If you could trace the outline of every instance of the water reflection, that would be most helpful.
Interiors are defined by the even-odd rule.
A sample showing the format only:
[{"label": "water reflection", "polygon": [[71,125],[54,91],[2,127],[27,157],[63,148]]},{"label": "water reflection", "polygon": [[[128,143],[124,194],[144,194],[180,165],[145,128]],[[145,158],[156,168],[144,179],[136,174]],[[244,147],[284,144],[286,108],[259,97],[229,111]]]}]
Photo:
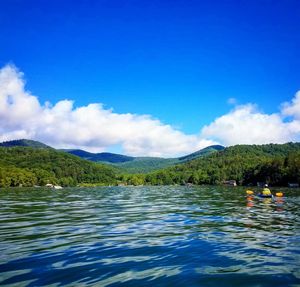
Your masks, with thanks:
[{"label": "water reflection", "polygon": [[248,197],[247,195],[247,204],[246,205],[249,209],[253,207],[254,205],[254,196],[253,195],[249,195]]},{"label": "water reflection", "polygon": [[276,206],[276,210],[279,212],[283,212],[284,210],[284,198],[282,197],[276,197],[275,200]]},{"label": "water reflection", "polygon": [[40,189],[36,191],[31,189],[0,191],[0,284],[14,284],[18,286],[73,285],[88,286],[154,286],[287,286],[300,283],[299,208],[299,197],[296,190],[285,192],[286,197],[268,201],[249,196],[245,197],[243,189],[212,187],[205,186],[192,188],[176,187],[160,187],[67,189],[56,192]]},{"label": "water reflection", "polygon": [[249,210],[254,207],[255,207],[256,204],[259,204],[266,209],[270,211],[274,208],[272,207],[276,207],[276,211],[280,212],[284,211],[284,201],[285,201],[284,197],[276,197],[276,196],[272,198],[259,198],[253,195],[247,195],[246,198],[246,206]]}]

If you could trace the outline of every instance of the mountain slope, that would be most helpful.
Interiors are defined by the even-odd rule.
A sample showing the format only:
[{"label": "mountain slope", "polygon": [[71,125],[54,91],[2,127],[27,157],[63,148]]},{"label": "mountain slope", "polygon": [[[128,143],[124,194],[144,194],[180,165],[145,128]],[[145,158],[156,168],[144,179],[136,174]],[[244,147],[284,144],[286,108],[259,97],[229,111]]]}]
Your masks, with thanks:
[{"label": "mountain slope", "polygon": [[[237,145],[223,149],[219,146],[211,147],[184,157],[175,159],[150,158],[134,158],[133,160],[108,166],[82,159],[77,156],[50,148],[42,148],[18,146],[10,147],[0,146],[0,187],[13,186],[21,186],[43,185],[47,183],[59,184],[66,186],[75,185],[79,183],[94,183],[107,185],[114,184],[118,182],[137,185],[144,184],[158,185],[165,184],[184,184],[188,183],[199,184],[217,184],[227,180],[235,180],[240,184],[256,184],[256,182],[267,182],[273,185],[285,185],[289,182],[300,183],[300,143],[288,143],[286,144],[249,145]],[[120,174],[116,167],[130,164],[136,164],[130,167],[135,174]],[[155,171],[147,174],[140,174],[144,170],[151,169]],[[167,168],[157,170],[159,166],[167,166]],[[197,159],[190,160],[192,157],[201,155]]]},{"label": "mountain slope", "polygon": [[45,144],[38,141],[31,140],[25,139],[18,139],[20,140],[16,140],[8,141],[0,143],[0,146],[5,147],[10,147],[21,146],[25,147],[40,148],[51,148],[51,147]]},{"label": "mountain slope", "polygon": [[112,164],[120,168],[125,172],[132,173],[145,173],[164,168],[177,164],[182,163],[204,156],[206,156],[214,152],[224,149],[224,147],[219,145],[213,145],[200,150],[191,154],[187,155],[183,157],[175,158],[169,158],[147,157],[132,157],[118,154],[106,153],[91,153],[81,150],[66,150],[66,152],[73,154],[85,159],[93,161]]},{"label": "mountain slope", "polygon": [[72,185],[76,185],[79,183],[99,183],[107,185],[116,183],[116,174],[113,167],[87,161],[76,156],[63,152],[48,148],[18,147],[0,147],[0,187],[9,186],[17,186],[21,185],[25,186],[40,185],[44,185],[47,183],[58,184],[66,186]]},{"label": "mountain slope", "polygon": [[132,157],[124,155],[117,154],[104,152],[102,153],[92,153],[82,150],[77,149],[73,150],[63,150],[69,153],[80,157],[88,160],[97,162],[114,163],[120,163],[134,160],[134,157]]},{"label": "mountain slope", "polygon": [[218,145],[212,145],[190,154],[185,156],[181,157],[178,158],[179,161],[184,162],[196,159],[203,156],[211,154],[213,152],[220,151],[224,149],[224,146]]},{"label": "mountain slope", "polygon": [[288,182],[293,182],[300,183],[300,143],[288,143],[286,144],[247,145],[236,145],[200,158],[178,165],[148,174],[144,179],[144,184],[182,184],[186,183],[201,184],[217,184],[227,180],[235,180],[240,184],[251,184],[255,185],[258,182],[267,182],[273,185],[287,185]]},{"label": "mountain slope", "polygon": [[[165,168],[174,165],[192,160],[201,157],[206,156],[214,152],[224,149],[224,147],[219,145],[213,145],[200,150],[185,156],[177,158],[169,158],[147,157],[135,157],[118,154],[104,152],[102,153],[93,153],[78,149],[62,150],[59,151],[67,153],[81,158],[87,160],[99,163],[108,164],[112,165],[120,170],[120,172],[129,173],[146,173]],[[0,146],[7,147],[13,147],[18,146],[22,147],[43,148],[53,148],[37,141],[23,139],[21,140],[15,140],[7,142],[1,143],[0,142]]]},{"label": "mountain slope", "polygon": [[123,172],[132,173],[147,173],[174,165],[178,163],[178,159],[176,158],[168,158],[144,157],[137,157],[132,161],[128,161],[123,163],[115,164],[115,166],[120,167]]}]

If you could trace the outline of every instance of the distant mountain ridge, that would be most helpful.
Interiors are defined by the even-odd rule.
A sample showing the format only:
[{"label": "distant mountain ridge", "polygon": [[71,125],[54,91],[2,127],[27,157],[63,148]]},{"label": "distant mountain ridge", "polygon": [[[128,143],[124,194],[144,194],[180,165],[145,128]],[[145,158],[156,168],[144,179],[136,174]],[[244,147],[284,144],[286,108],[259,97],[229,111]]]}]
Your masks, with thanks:
[{"label": "distant mountain ridge", "polygon": [[134,160],[134,157],[118,154],[110,153],[106,152],[98,153],[91,153],[83,150],[77,149],[73,149],[75,150],[62,150],[69,153],[80,157],[91,161],[99,162],[99,161],[103,162],[112,163],[120,163]]},{"label": "distant mountain ridge", "polygon": [[139,160],[137,161],[146,160],[169,160],[167,161],[173,160],[185,162],[185,161],[194,159],[205,155],[215,151],[219,151],[224,149],[224,147],[220,145],[212,145],[182,157],[174,158],[152,157],[136,157],[119,154],[105,152],[99,153],[93,153],[78,149],[62,150],[64,151],[77,156],[93,161],[101,161],[111,163],[122,163],[134,161]]},{"label": "distant mountain ridge", "polygon": [[[187,162],[210,154],[224,149],[224,147],[220,145],[213,145],[182,157],[174,158],[145,157],[134,157],[125,155],[106,152],[98,153],[93,153],[89,152],[79,149],[65,149],[59,150],[73,155],[74,155],[83,159],[99,163],[107,164],[112,165],[119,168],[125,172],[132,173],[145,173],[168,167],[178,164]],[[37,148],[52,148],[47,145],[37,141],[24,139],[19,140],[14,140],[1,143],[0,142],[0,146],[7,147],[13,147],[17,146]]]},{"label": "distant mountain ridge", "polygon": [[127,172],[132,173],[145,173],[164,168],[196,159],[224,149],[224,147],[220,145],[213,145],[182,157],[174,158],[145,157],[135,157],[117,154],[109,153],[92,153],[81,150],[64,150],[69,153],[91,161],[99,162],[108,164],[112,164],[122,169]]},{"label": "distant mountain ridge", "polygon": [[[65,186],[84,185],[152,185],[223,184],[228,181],[234,181],[239,185],[255,185],[259,182],[266,182],[274,186],[286,186],[292,183],[296,185],[300,185],[300,143],[252,145],[238,145],[225,148],[221,146],[212,146],[183,157],[166,159],[162,158],[140,157],[133,158],[133,160],[108,164],[102,164],[83,159],[64,151],[60,151],[37,142],[24,140],[19,140],[0,144],[0,187],[44,185],[48,183]],[[81,150],[81,155],[90,156],[94,154]],[[108,153],[108,157],[115,156],[123,156]]]},{"label": "distant mountain ridge", "polygon": [[229,181],[234,181],[239,185],[255,186],[259,183],[267,183],[273,186],[288,186],[290,182],[299,185],[300,183],[300,142],[291,142],[283,144],[243,145],[237,145],[228,147],[218,152],[211,153],[207,156],[202,157],[174,166],[159,170],[147,175],[131,175],[140,184],[162,185],[177,184],[184,184],[188,183],[197,185],[204,184],[223,184]]},{"label": "distant mountain ridge", "polygon": [[33,185],[45,186],[46,184],[68,186],[75,186],[78,184],[99,184],[105,185],[116,184],[116,169],[112,166],[100,164],[82,159],[76,156],[50,148],[39,148],[34,144],[35,147],[27,146],[6,146],[0,146],[0,187],[35,186]]},{"label": "distant mountain ridge", "polygon": [[220,151],[224,149],[224,146],[218,145],[213,145],[209,146],[200,150],[185,156],[179,157],[178,159],[183,162],[195,159],[202,156],[207,155],[211,153],[216,151]]},{"label": "distant mountain ridge", "polygon": [[31,140],[27,139],[19,139],[17,140],[6,141],[1,143],[0,142],[0,146],[5,147],[11,147],[20,146],[24,147],[41,148],[53,148],[45,144],[38,141]]}]

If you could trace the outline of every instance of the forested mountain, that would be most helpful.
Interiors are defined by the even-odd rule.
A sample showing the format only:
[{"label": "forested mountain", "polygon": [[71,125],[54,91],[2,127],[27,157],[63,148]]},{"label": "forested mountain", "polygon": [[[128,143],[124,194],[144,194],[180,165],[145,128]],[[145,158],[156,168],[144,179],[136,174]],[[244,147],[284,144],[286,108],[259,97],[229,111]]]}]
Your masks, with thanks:
[{"label": "forested mountain", "polygon": [[220,184],[227,180],[236,180],[239,184],[248,185],[256,185],[257,182],[267,182],[273,185],[281,185],[285,186],[290,182],[300,183],[300,143],[288,143],[286,144],[248,145],[239,145],[226,148],[218,152],[213,153],[205,157],[200,158],[162,170],[145,175],[125,175],[123,179],[131,183],[146,184],[184,184],[188,183],[199,184]]},{"label": "forested mountain", "polygon": [[18,139],[20,140],[16,140],[8,141],[0,143],[0,148],[1,146],[6,147],[10,147],[21,146],[25,147],[40,148],[51,148],[51,147],[45,144],[38,141],[31,140],[25,139]]},{"label": "forested mountain", "polygon": [[181,162],[184,162],[199,158],[200,157],[208,155],[212,153],[213,152],[220,151],[224,149],[224,146],[218,145],[212,145],[190,154],[182,157],[180,157],[177,159]]},{"label": "forested mountain", "polygon": [[79,183],[98,183],[107,185],[116,183],[116,174],[113,167],[103,165],[84,160],[64,152],[60,152],[50,148],[16,147],[0,147],[0,187],[9,186],[21,186],[44,185],[48,183],[55,184],[59,184],[65,186],[75,185]]},{"label": "forested mountain", "polygon": [[191,154],[182,157],[176,158],[170,158],[148,157],[134,157],[117,154],[109,153],[91,153],[81,150],[64,150],[67,152],[78,156],[85,159],[97,162],[101,162],[107,164],[112,164],[120,168],[125,172],[130,173],[145,173],[157,170],[171,166],[177,164],[189,161],[200,157],[205,156],[211,153],[224,149],[224,147],[219,145],[213,145],[200,150]]},{"label": "forested mountain", "polygon": [[62,150],[69,153],[80,157],[84,159],[97,162],[114,163],[121,163],[125,162],[132,161],[135,159],[134,157],[118,154],[104,152],[100,153],[91,153],[83,150],[77,149],[73,150]]},{"label": "forested mountain", "polygon": [[133,161],[129,161],[121,163],[116,164],[115,166],[119,167],[124,173],[130,173],[134,174],[139,173],[146,173],[165,168],[174,165],[178,163],[178,159],[176,158],[169,158],[145,157],[135,157]]},{"label": "forested mountain", "polygon": [[[112,153],[105,152],[99,153],[93,153],[78,149],[65,149],[59,150],[79,157],[86,160],[93,161],[98,163],[109,164],[114,166],[121,170],[125,173],[145,173],[161,169],[177,164],[189,161],[209,154],[224,149],[224,147],[219,145],[213,145],[200,150],[188,155],[182,157],[176,158],[143,157],[135,157]],[[0,143],[0,146],[7,147],[21,146],[25,147],[40,148],[52,148],[40,142],[31,140],[22,139],[20,140],[16,140]]]},{"label": "forested mountain", "polygon": [[[0,187],[7,186],[21,186],[44,185],[48,183],[70,186],[80,183],[89,184],[93,183],[107,185],[120,183],[137,185],[146,184],[154,185],[175,184],[221,184],[227,180],[236,180],[238,184],[248,185],[266,181],[272,185],[287,185],[287,183],[300,183],[300,143],[288,143],[286,144],[251,145],[238,145],[230,147],[224,149],[218,146],[213,147],[213,152],[207,153],[207,149],[201,150],[205,156],[197,157],[199,153],[176,159],[142,158],[136,158],[128,162],[118,163],[118,166],[135,162],[139,163],[139,173],[134,174],[126,173],[122,169],[118,169],[114,166],[88,161],[67,153],[50,148],[46,148],[39,145],[33,147],[21,146],[8,147],[4,146],[0,147]],[[158,168],[162,160],[164,166],[167,162],[169,167],[145,174],[143,168]],[[190,160],[194,155],[198,158]]]}]

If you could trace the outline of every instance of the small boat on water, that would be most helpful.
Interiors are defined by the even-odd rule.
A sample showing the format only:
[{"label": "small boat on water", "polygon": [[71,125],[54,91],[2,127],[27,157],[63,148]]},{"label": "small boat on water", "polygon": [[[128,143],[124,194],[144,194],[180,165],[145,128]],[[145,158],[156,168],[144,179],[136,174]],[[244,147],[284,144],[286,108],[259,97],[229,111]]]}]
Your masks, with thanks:
[{"label": "small boat on water", "polygon": [[260,194],[256,195],[261,198],[272,198],[275,196],[271,195],[267,195]]},{"label": "small boat on water", "polygon": [[[262,198],[269,198],[282,197],[284,196],[282,192],[276,192],[275,195],[269,194],[264,194],[260,193],[256,195],[257,197]],[[250,196],[255,195],[253,191],[251,190],[246,190],[247,197],[248,196]]]}]

